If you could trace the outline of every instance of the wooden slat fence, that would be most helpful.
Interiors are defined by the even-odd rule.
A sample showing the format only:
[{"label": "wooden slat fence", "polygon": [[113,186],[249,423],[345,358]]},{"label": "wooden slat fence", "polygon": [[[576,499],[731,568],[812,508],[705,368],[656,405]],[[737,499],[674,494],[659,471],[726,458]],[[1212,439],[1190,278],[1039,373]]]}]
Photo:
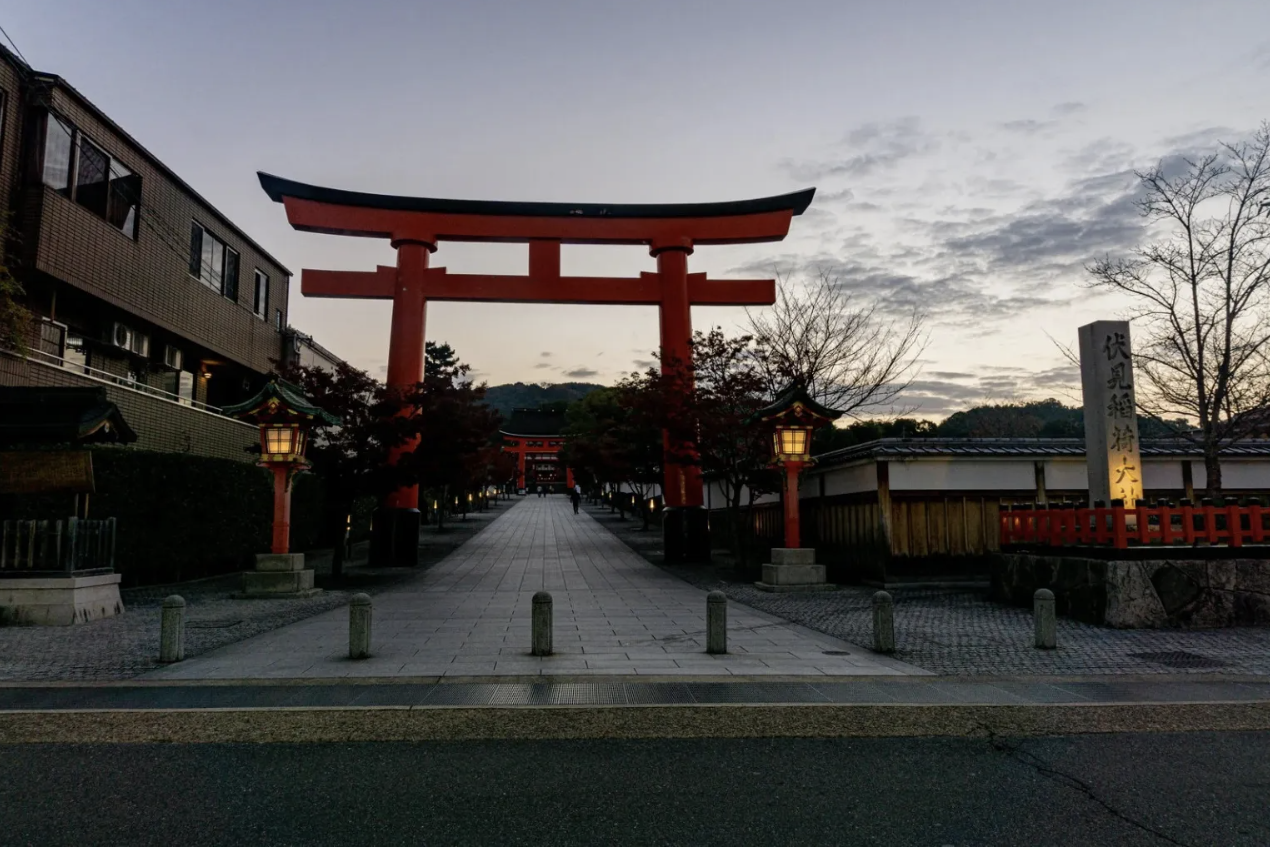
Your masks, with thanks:
[{"label": "wooden slat fence", "polygon": [[83,520],[75,518],[64,520],[7,520],[0,524],[0,574],[18,572],[71,572],[114,568],[115,536],[115,521],[114,517],[101,520]]}]

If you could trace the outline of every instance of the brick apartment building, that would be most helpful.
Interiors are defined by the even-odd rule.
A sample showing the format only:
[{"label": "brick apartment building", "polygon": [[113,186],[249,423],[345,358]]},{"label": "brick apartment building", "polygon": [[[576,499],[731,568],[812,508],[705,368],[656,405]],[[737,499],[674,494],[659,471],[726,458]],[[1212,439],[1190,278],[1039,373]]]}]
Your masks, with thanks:
[{"label": "brick apartment building", "polygon": [[70,85],[55,75],[36,71],[0,47],[0,208],[9,214],[7,250],[11,269],[26,290],[26,303],[39,320],[27,359],[0,349],[0,384],[40,386],[104,385],[139,437],[138,448],[249,460],[243,449],[255,440],[254,429],[218,414],[220,408],[251,396],[278,359],[332,364],[336,357],[287,325],[289,271]]}]

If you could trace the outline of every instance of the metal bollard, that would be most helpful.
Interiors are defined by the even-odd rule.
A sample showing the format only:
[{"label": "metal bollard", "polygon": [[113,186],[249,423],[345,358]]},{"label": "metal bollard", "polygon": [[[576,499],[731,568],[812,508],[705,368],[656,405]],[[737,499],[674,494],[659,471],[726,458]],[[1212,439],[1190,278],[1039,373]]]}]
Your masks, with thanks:
[{"label": "metal bollard", "polygon": [[727,595],[720,591],[710,591],[707,596],[707,604],[706,627],[707,643],[706,652],[712,654],[727,654]]},{"label": "metal bollard", "polygon": [[552,633],[553,629],[552,614],[552,597],[549,592],[539,591],[532,598],[532,647],[531,654],[535,656],[548,656],[552,654]]},{"label": "metal bollard", "polygon": [[895,643],[893,601],[891,595],[885,591],[879,591],[874,594],[872,607],[874,635],[874,651],[881,653],[893,653],[895,649]]},{"label": "metal bollard", "polygon": [[355,660],[368,658],[370,654],[372,618],[372,600],[366,593],[357,593],[350,598],[349,619],[349,657]]},{"label": "metal bollard", "polygon": [[1035,647],[1039,649],[1056,649],[1056,608],[1055,597],[1052,591],[1043,588],[1035,591],[1034,595]]},{"label": "metal bollard", "polygon": [[172,595],[164,599],[162,606],[159,662],[164,663],[180,662],[184,657],[184,643],[186,602],[180,595]]}]

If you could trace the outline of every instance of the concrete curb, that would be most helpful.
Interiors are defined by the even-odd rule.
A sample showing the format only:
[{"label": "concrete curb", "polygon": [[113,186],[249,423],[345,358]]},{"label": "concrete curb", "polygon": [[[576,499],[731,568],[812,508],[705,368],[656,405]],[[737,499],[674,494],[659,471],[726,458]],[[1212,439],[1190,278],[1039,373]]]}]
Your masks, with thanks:
[{"label": "concrete curb", "polygon": [[1039,736],[1133,732],[1270,731],[1270,702],[1109,705],[977,706],[804,706],[769,705],[593,707],[548,706],[463,708],[208,709],[105,711],[81,710],[0,713],[0,744],[35,743],[302,743],[372,741],[480,740],[855,737],[916,737]]}]

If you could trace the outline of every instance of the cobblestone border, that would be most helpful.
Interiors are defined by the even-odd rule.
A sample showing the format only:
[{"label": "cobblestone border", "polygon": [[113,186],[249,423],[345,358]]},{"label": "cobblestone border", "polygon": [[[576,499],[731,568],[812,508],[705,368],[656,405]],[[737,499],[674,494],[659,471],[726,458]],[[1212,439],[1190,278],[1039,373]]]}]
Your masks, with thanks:
[{"label": "cobblestone border", "polygon": [[[890,591],[895,603],[896,659],[942,675],[1041,675],[1206,673],[1270,675],[1270,627],[1237,627],[1199,630],[1178,628],[1122,630],[1090,625],[1067,619],[1059,619],[1057,650],[1034,650],[1032,611],[990,601],[985,593],[962,590],[915,589]],[[728,579],[724,571],[710,567],[688,567],[663,564],[659,528],[641,531],[637,520],[622,520],[603,506],[585,506],[599,523],[651,563],[705,591],[721,590],[735,601],[859,646],[872,646],[871,598],[875,589],[846,585],[833,592],[766,594],[748,583]],[[1174,653],[1179,667],[1133,657],[1149,653]]]}]

